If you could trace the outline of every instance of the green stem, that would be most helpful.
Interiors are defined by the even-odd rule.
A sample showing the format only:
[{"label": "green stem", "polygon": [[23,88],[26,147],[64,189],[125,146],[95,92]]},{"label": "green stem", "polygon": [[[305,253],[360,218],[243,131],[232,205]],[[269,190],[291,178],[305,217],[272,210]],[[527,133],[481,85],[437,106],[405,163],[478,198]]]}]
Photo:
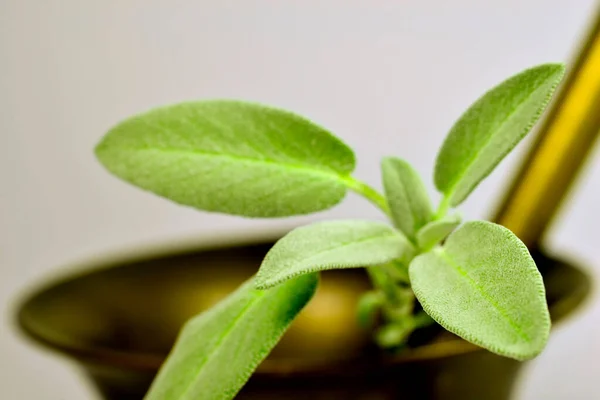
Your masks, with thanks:
[{"label": "green stem", "polygon": [[[416,300],[414,294],[411,289],[407,266],[396,261],[380,266],[374,266],[366,268],[373,285],[385,298],[382,308],[386,321],[382,329],[391,328],[404,325],[402,335],[398,336],[396,345],[400,345],[413,330],[431,323],[431,319],[426,313],[422,312],[413,315],[413,307]],[[364,197],[390,217],[390,210],[386,198],[367,184],[350,176],[343,180],[347,187]],[[439,219],[445,216],[450,206],[448,197],[443,197],[434,218]]]},{"label": "green stem", "polygon": [[399,282],[410,286],[410,281],[407,267],[399,262],[393,261],[389,263],[382,266],[388,273],[389,277],[393,279],[395,282]]},{"label": "green stem", "polygon": [[396,280],[398,271],[396,266],[389,264],[379,266],[368,267],[367,271],[374,287],[384,294],[386,307],[390,311],[390,315],[394,314],[399,315],[404,318],[411,313],[414,302],[414,294],[410,288],[405,286],[406,282],[401,283]]},{"label": "green stem", "polygon": [[380,290],[385,296],[388,301],[395,298],[395,288],[392,280],[387,276],[387,272],[380,266],[373,266],[366,268],[366,270],[369,276],[374,287]]},{"label": "green stem", "polygon": [[441,218],[445,217],[450,207],[450,199],[448,196],[444,196],[441,201],[439,205],[434,218],[437,220],[441,219]]},{"label": "green stem", "polygon": [[433,324],[434,320],[426,313],[423,311],[421,311],[414,315],[413,320],[413,321],[415,325],[415,329],[425,327]]},{"label": "green stem", "polygon": [[390,214],[389,206],[388,206],[386,198],[376,190],[371,187],[367,184],[350,176],[345,181],[346,184],[350,189],[363,196],[387,215],[389,216]]}]

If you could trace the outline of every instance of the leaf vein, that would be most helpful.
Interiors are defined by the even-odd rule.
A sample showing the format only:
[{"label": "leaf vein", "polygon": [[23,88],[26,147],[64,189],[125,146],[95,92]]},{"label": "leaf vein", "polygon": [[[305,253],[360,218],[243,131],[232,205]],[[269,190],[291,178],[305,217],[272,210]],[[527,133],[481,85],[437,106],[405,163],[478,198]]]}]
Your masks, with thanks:
[{"label": "leaf vein", "polygon": [[301,164],[284,163],[271,159],[261,159],[242,156],[229,154],[221,154],[199,149],[188,149],[172,148],[162,147],[160,148],[152,147],[130,146],[128,147],[121,147],[120,150],[158,152],[192,155],[210,158],[220,158],[235,161],[245,162],[249,163],[262,164],[281,169],[301,170],[303,173],[318,176],[324,177],[335,180],[348,186],[346,177],[333,170],[320,166],[316,168]]},{"label": "leaf vein", "polygon": [[518,335],[527,342],[532,341],[528,334],[524,332],[521,328],[508,314],[506,310],[493,299],[475,279],[471,277],[467,271],[458,264],[442,250],[438,252],[442,258],[462,276],[466,279],[469,284],[478,291],[483,298],[489,302],[492,306],[500,315],[504,319],[505,319]]},{"label": "leaf vein", "polygon": [[332,251],[343,249],[344,247],[348,247],[354,245],[361,244],[378,239],[392,238],[398,236],[394,233],[387,233],[383,234],[378,234],[363,238],[359,240],[351,241],[344,242],[332,247],[318,251],[318,252],[314,253],[309,257],[304,260],[307,262],[312,259],[316,257],[322,256],[322,255]]},{"label": "leaf vein", "polygon": [[196,371],[194,374],[195,378],[190,380],[190,383],[187,387],[182,393],[181,398],[185,399],[187,395],[192,388],[194,383],[202,373],[202,368],[207,364],[209,360],[219,349],[220,345],[232,331],[238,322],[242,319],[245,314],[245,312],[261,298],[264,293],[255,293],[253,298],[245,305],[230,323],[225,328],[222,332],[215,344],[213,348],[202,360],[197,366]]}]

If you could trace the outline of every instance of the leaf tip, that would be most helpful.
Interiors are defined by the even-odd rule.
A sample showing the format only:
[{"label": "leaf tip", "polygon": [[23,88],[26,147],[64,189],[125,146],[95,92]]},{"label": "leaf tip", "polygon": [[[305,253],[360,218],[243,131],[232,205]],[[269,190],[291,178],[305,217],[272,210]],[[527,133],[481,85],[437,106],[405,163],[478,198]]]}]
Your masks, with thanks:
[{"label": "leaf tip", "polygon": [[552,79],[553,83],[552,87],[550,91],[550,97],[558,86],[564,77],[566,72],[566,65],[563,63],[547,63],[539,66],[536,68],[543,68],[547,70],[549,75],[549,78]]},{"label": "leaf tip", "polygon": [[108,169],[107,150],[108,150],[105,138],[104,138],[96,144],[93,149],[93,152],[96,159],[101,165]]},{"label": "leaf tip", "polygon": [[524,70],[520,73],[514,76],[525,75],[540,74],[548,76],[556,76],[560,78],[565,73],[566,69],[566,64],[559,62],[549,62],[532,66]]},{"label": "leaf tip", "polygon": [[110,155],[111,150],[114,150],[114,146],[113,135],[111,135],[114,128],[104,134],[101,138],[95,145],[93,148],[93,152],[97,160],[103,165],[108,168],[108,164],[109,162],[108,158]]},{"label": "leaf tip", "polygon": [[566,70],[566,66],[564,63],[558,62],[554,62],[556,63],[550,63],[542,64],[542,66],[552,70],[557,73],[564,74],[564,73]]},{"label": "leaf tip", "polygon": [[383,167],[387,166],[394,162],[395,157],[391,156],[385,156],[381,158],[380,165]]},{"label": "leaf tip", "polygon": [[500,348],[494,349],[490,347],[489,350],[500,355],[514,359],[518,361],[527,361],[535,358],[541,354],[545,348],[547,344],[549,337],[549,326],[548,331],[543,333],[540,337],[533,341],[520,348],[513,350],[509,348]]}]

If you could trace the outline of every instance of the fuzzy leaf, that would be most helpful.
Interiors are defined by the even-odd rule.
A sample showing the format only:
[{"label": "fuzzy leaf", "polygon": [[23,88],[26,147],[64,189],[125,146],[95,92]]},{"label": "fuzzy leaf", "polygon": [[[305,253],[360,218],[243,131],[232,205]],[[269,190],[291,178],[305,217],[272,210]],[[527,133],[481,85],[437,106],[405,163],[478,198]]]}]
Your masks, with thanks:
[{"label": "fuzzy leaf", "polygon": [[389,349],[403,345],[410,334],[411,334],[415,327],[412,319],[409,317],[385,325],[376,331],[374,338],[376,342],[380,347]]},{"label": "fuzzy leaf", "polygon": [[179,203],[204,210],[253,217],[276,217],[310,213],[329,208],[342,200],[346,192],[346,180],[355,167],[354,154],[346,145],[326,131],[305,119],[285,111],[251,103],[223,100],[192,102],[159,108],[126,120],[109,131],[95,150],[97,157],[110,172],[133,184]]},{"label": "fuzzy leaf", "polygon": [[414,239],[416,232],[433,218],[433,213],[430,201],[424,185],[420,177],[410,164],[401,159],[393,157],[387,157],[382,160],[382,173],[385,192],[395,226],[405,233],[409,238]]},{"label": "fuzzy leaf", "polygon": [[542,114],[564,73],[564,66],[559,64],[545,64],[524,71],[508,79],[485,94],[470,107],[453,126],[438,154],[435,167],[435,185],[449,200],[450,207],[461,203],[470,193],[518,143],[529,131]]},{"label": "fuzzy leaf", "polygon": [[274,245],[265,257],[256,278],[256,284],[258,288],[268,288],[299,275],[324,270],[363,267],[383,264],[396,259],[411,256],[415,250],[405,237],[391,227],[381,222],[357,220],[341,220],[321,222],[294,229]]},{"label": "fuzzy leaf", "polygon": [[245,283],[235,292],[214,307],[192,319],[185,325],[171,353],[161,368],[145,398],[147,400],[226,400],[234,398],[256,368],[275,346],[292,321],[312,297],[316,289],[318,278],[315,273],[297,278],[275,288],[265,291],[256,290],[252,280]]},{"label": "fuzzy leaf", "polygon": [[445,216],[444,218],[430,222],[420,229],[417,234],[417,243],[420,249],[429,249],[442,241],[455,229],[460,225],[461,219],[459,215],[455,214],[453,215]]},{"label": "fuzzy leaf", "polygon": [[363,294],[359,300],[357,306],[357,318],[359,325],[365,328],[372,328],[376,322],[378,314],[385,303],[385,296],[380,291],[370,291]]},{"label": "fuzzy leaf", "polygon": [[532,358],[542,351],[547,341],[550,327],[550,319],[545,297],[545,291],[541,275],[524,244],[508,229],[489,222],[478,221],[466,223],[450,235],[443,246],[415,258],[409,268],[411,283],[416,296],[426,312],[443,327],[469,341],[498,354],[521,360]]}]

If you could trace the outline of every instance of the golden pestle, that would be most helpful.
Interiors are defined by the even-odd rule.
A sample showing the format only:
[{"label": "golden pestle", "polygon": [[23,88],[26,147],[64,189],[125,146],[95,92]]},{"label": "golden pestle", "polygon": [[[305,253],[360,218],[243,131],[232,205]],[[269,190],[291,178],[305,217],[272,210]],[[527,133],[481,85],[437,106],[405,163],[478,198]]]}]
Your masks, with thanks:
[{"label": "golden pestle", "polygon": [[568,68],[569,72],[552,105],[532,147],[496,215],[494,220],[512,230],[530,248],[537,247],[584,162],[600,132],[600,13],[593,26],[573,65]]}]

